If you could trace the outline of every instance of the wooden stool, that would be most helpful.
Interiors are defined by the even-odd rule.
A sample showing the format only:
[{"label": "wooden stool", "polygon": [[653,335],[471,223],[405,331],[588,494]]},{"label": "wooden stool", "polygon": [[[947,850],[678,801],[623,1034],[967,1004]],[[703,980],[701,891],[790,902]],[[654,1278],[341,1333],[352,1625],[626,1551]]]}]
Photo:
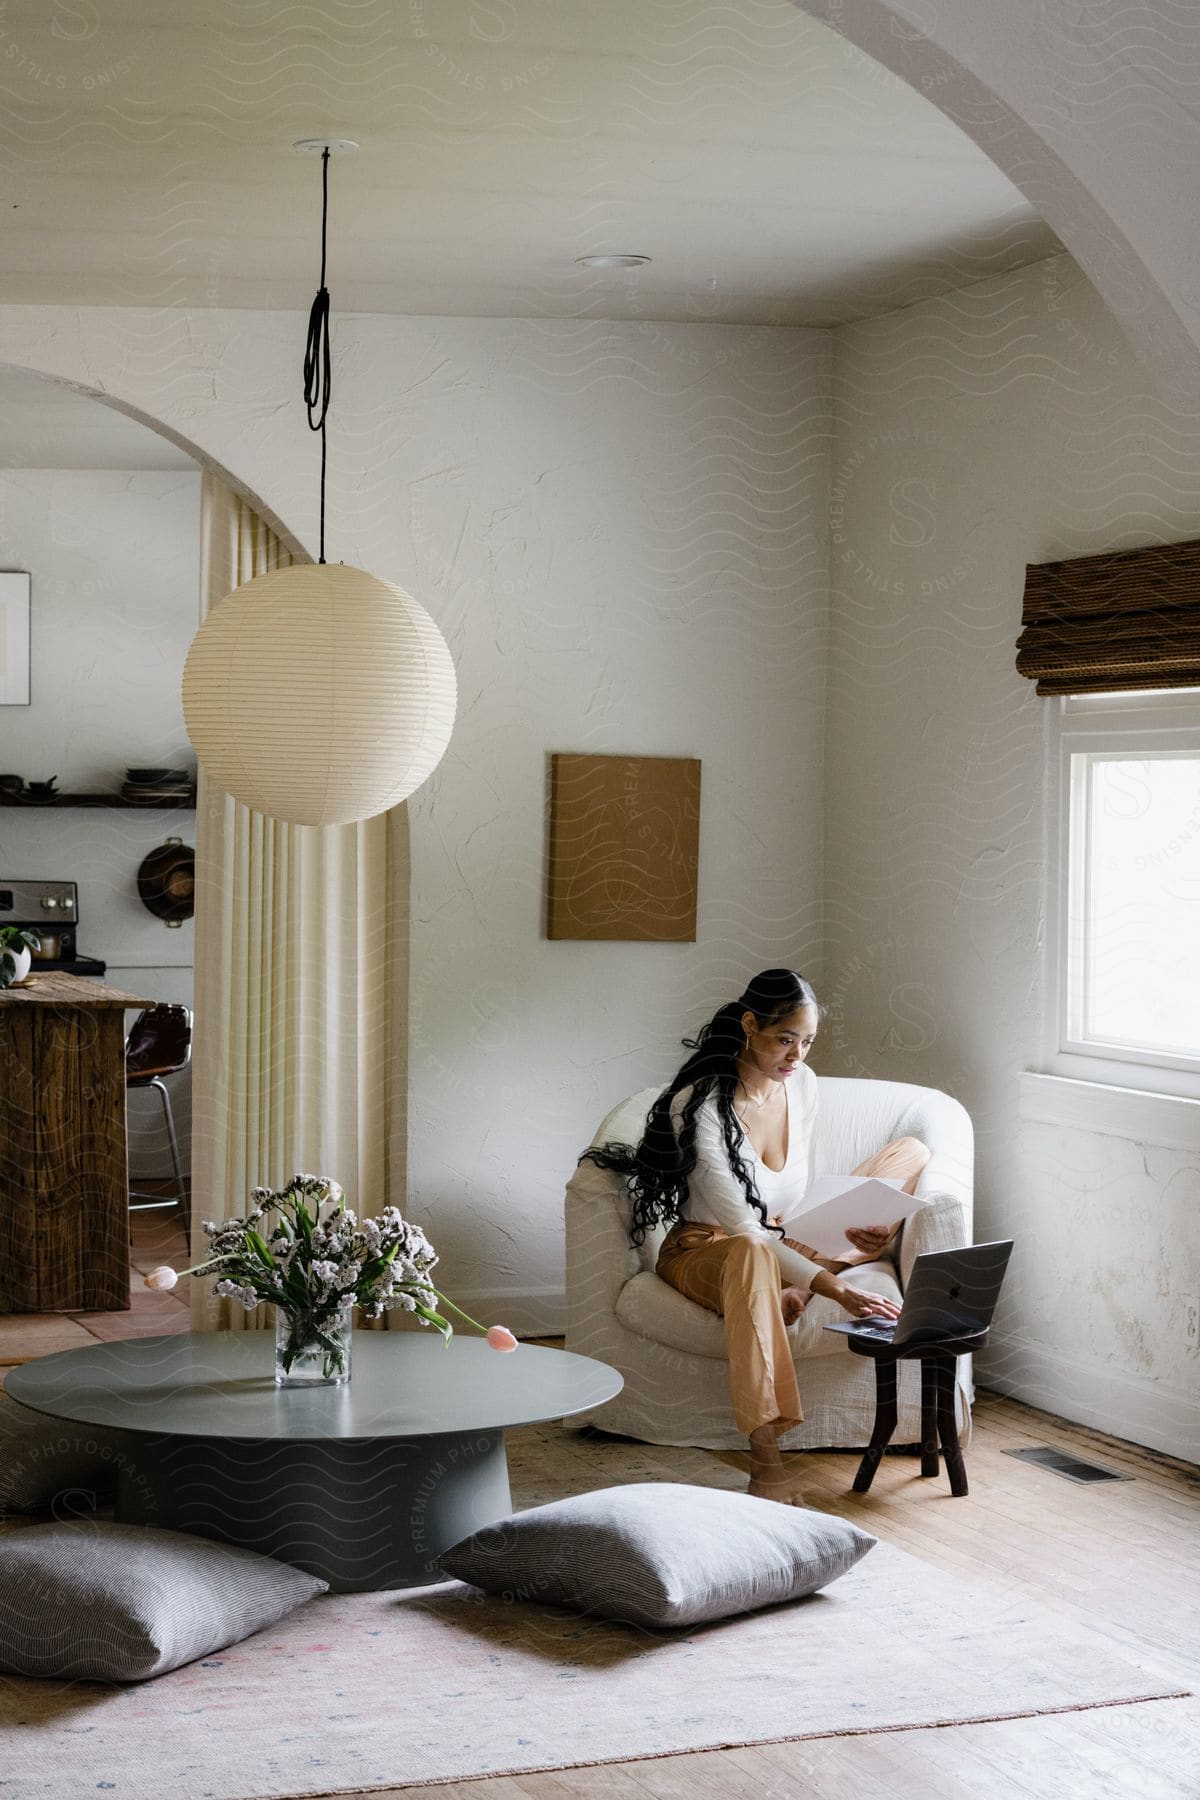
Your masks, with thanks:
[{"label": "wooden stool", "polygon": [[956,1357],[982,1349],[989,1335],[986,1330],[971,1337],[897,1347],[883,1340],[847,1337],[852,1352],[875,1359],[877,1405],[873,1433],[852,1484],[853,1492],[864,1493],[869,1490],[886,1448],[898,1426],[897,1365],[902,1360],[920,1359],[922,1404],[921,1449],[921,1476],[936,1476],[939,1471],[938,1447],[939,1437],[953,1496],[965,1496],[969,1490],[957,1429],[955,1411]]}]

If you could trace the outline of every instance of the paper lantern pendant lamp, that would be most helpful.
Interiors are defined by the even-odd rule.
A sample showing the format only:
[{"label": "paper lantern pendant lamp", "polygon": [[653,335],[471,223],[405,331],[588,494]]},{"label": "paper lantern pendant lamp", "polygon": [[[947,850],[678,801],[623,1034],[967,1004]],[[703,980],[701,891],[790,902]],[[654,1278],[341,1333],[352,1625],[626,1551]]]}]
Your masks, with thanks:
[{"label": "paper lantern pendant lamp", "polygon": [[183,673],[183,702],[189,735],[208,776],[254,811],[300,824],[333,825],[368,818],[402,801],[423,783],[439,761],[450,739],[456,708],[456,678],[448,646],[430,615],[406,591],[359,569],[338,564],[299,564],[254,578],[227,596],[209,613],[192,644]]},{"label": "paper lantern pendant lamp", "polygon": [[357,148],[350,140],[302,140],[295,148],[322,153],[321,275],[319,289],[311,308],[303,374],[308,424],[321,435],[319,563],[294,565],[256,577],[237,588],[208,613],[188,653],[182,682],[186,729],[208,776],[252,810],[293,823],[326,826],[367,819],[401,802],[427,779],[448,745],[456,709],[456,679],[448,647],[430,615],[405,591],[362,570],[325,561],[326,424],[331,388],[330,299],[326,285],[329,161],[331,152]]}]

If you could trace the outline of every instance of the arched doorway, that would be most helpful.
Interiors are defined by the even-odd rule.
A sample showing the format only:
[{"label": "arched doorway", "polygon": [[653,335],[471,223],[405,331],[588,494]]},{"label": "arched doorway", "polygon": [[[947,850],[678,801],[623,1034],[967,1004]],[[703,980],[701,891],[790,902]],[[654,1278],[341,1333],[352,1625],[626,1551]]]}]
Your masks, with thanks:
[{"label": "arched doorway", "polygon": [[1200,129],[1184,100],[1194,93],[1199,51],[1194,24],[1182,9],[1154,0],[1141,7],[1136,42],[1129,36],[1127,8],[1116,5],[1062,11],[1025,0],[997,7],[988,0],[960,0],[950,8],[928,0],[793,0],[801,10],[831,27],[928,98],[969,136],[1040,211],[1101,295],[1160,390],[1197,418],[1179,425],[1200,435],[1200,270],[1190,203],[1200,169]]},{"label": "arched doorway", "polygon": [[[251,1186],[283,1179],[296,1165],[350,1171],[355,1191],[388,1194],[391,1179],[403,1185],[403,1131],[392,1126],[392,1096],[404,1097],[404,1053],[394,1054],[391,1015],[406,976],[407,829],[405,815],[327,831],[306,831],[252,815],[205,782],[172,829],[196,848],[194,1219],[217,1218],[242,1211]],[[59,537],[75,539],[95,563],[111,547],[109,591],[124,602],[135,588],[152,668],[168,701],[150,723],[117,662],[88,692],[109,695],[118,709],[108,733],[107,766],[88,764],[94,803],[42,813],[29,806],[21,825],[57,822],[43,846],[59,858],[50,873],[73,878],[75,856],[102,894],[111,894],[128,939],[140,924],[159,940],[108,952],[98,906],[96,956],[124,994],[191,1005],[193,961],[180,942],[193,928],[172,934],[174,958],[162,956],[163,921],[141,916],[134,878],[140,852],[130,851],[134,827],[154,832],[153,814],[127,814],[121,778],[129,763],[196,763],[184,731],[178,688],[185,653],[205,607],[263,568],[305,553],[296,534],[269,530],[274,510],[189,435],[144,405],[119,400],[68,365],[49,371],[13,360],[6,365],[10,378],[36,396],[40,388],[63,395],[64,429],[100,415],[137,424],[115,432],[105,471],[114,495],[127,494],[135,479],[121,470],[165,467],[159,481],[183,489],[180,529],[152,554],[150,521],[127,513],[115,539],[101,493],[81,515],[67,497],[58,503]],[[72,737],[82,759],[87,736],[54,673],[48,647],[50,585],[44,571],[33,579],[43,691],[68,769]],[[156,644],[154,605],[170,574],[173,625],[166,647]],[[68,843],[65,820],[100,829],[114,856],[104,865],[104,844]],[[44,775],[43,757],[23,765],[15,725],[4,765]],[[29,409],[47,446],[55,403],[34,399]],[[183,1267],[192,1260],[182,1230],[177,1249],[151,1259]],[[33,847],[14,843],[11,857],[31,866]],[[80,616],[77,623],[103,639],[103,621]],[[138,451],[145,441],[171,447],[172,456]],[[367,936],[363,914],[376,921],[386,912],[387,925]],[[335,1073],[326,1068],[326,1046],[340,1045]],[[19,545],[13,552],[26,569],[39,567]],[[82,332],[76,366],[90,361]],[[360,1003],[363,990],[378,997],[369,1009]],[[56,462],[45,447],[33,461]],[[178,1123],[186,1134],[186,1096]],[[111,788],[112,810],[99,805]]]}]

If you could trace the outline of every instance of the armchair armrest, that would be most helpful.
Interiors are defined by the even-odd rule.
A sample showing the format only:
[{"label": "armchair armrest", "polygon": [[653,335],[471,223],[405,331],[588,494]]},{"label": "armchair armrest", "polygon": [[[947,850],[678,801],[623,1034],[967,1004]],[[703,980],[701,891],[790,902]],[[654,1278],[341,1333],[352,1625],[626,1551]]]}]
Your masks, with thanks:
[{"label": "armchair armrest", "polygon": [[907,1288],[916,1257],[920,1254],[961,1247],[968,1243],[964,1209],[959,1199],[947,1192],[922,1197],[923,1203],[904,1223],[894,1258],[899,1274],[901,1291]]},{"label": "armchair armrest", "polygon": [[568,1329],[604,1314],[614,1315],[619,1293],[640,1265],[628,1235],[628,1206],[622,1178],[584,1163],[567,1184],[565,1198],[565,1275]]}]

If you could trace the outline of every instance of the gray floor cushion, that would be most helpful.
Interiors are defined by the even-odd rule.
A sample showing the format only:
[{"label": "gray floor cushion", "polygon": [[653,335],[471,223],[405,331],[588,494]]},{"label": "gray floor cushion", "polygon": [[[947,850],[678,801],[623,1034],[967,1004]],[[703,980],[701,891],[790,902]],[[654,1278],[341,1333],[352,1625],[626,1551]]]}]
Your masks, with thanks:
[{"label": "gray floor cushion", "polygon": [[652,1626],[688,1626],[811,1594],[848,1571],[878,1540],[849,1522],[818,1512],[738,1493],[676,1483],[645,1483],[609,1488],[536,1507],[478,1530],[438,1558],[445,1573],[494,1593],[566,1606],[592,1615]]},{"label": "gray floor cushion", "polygon": [[129,1444],[125,1434],[47,1416],[22,1406],[0,1392],[0,1513],[53,1511],[60,1515],[77,1515],[113,1498],[122,1457],[128,1455]]},{"label": "gray floor cushion", "polygon": [[0,1673],[129,1683],[156,1676],[248,1637],[327,1589],[327,1583],[277,1560],[189,1535],[156,1528],[93,1521],[25,1526],[0,1537]]}]

